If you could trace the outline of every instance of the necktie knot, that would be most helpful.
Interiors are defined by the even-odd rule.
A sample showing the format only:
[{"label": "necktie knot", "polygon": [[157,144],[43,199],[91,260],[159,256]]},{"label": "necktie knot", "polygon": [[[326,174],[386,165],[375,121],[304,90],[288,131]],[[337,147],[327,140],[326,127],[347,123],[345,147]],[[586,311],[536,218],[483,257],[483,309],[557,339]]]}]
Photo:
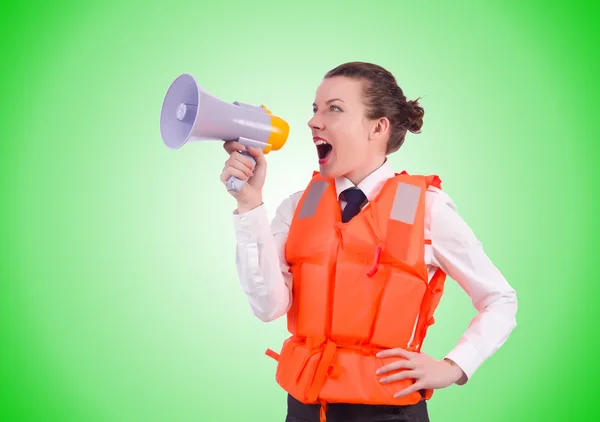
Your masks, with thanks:
[{"label": "necktie knot", "polygon": [[341,196],[343,200],[350,204],[354,204],[360,206],[362,206],[367,199],[363,191],[357,188],[353,187],[347,189],[342,192]]},{"label": "necktie knot", "polygon": [[343,200],[347,202],[342,214],[342,221],[345,222],[349,221],[352,218],[359,213],[362,207],[367,201],[366,195],[360,189],[353,187],[354,188],[349,188],[343,191],[340,196]]}]

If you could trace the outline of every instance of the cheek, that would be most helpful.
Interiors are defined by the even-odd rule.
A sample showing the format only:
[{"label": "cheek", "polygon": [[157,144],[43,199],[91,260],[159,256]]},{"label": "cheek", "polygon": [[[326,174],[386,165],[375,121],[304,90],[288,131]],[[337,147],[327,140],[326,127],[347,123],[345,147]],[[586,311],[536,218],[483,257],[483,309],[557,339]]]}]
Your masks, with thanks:
[{"label": "cheek", "polygon": [[335,152],[337,157],[348,163],[361,162],[368,153],[365,141],[348,131],[345,134],[346,136],[342,138],[338,138],[339,142]]},{"label": "cheek", "polygon": [[336,119],[331,119],[327,124],[330,134],[335,141],[334,151],[336,156],[346,159],[350,159],[354,158],[359,161],[361,153],[365,154],[367,151],[367,145],[366,136],[364,132],[364,127],[353,119],[345,119],[340,118]]}]

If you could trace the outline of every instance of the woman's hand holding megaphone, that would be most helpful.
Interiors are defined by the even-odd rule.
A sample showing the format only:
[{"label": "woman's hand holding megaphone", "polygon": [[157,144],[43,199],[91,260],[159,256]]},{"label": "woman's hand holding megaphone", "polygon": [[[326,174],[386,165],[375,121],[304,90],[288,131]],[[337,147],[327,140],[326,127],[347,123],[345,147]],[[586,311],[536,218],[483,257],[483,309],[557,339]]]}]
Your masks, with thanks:
[{"label": "woman's hand holding megaphone", "polygon": [[[247,147],[236,141],[228,141],[223,144],[224,148],[230,156],[225,163],[220,179],[225,185],[231,176],[247,181],[244,185],[240,192],[228,191],[237,201],[239,213],[247,212],[261,205],[263,201],[262,196],[262,190],[266,176],[266,160],[263,151],[259,148],[251,147]],[[247,157],[239,152],[245,150],[253,156],[256,161],[256,165]]]}]

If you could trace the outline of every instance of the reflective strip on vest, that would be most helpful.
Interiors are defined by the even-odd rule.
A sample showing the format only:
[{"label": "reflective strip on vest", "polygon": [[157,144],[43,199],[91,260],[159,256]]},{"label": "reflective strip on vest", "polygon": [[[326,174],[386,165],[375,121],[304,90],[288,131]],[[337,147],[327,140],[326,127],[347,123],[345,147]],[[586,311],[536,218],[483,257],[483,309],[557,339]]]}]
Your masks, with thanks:
[{"label": "reflective strip on vest", "polygon": [[391,219],[412,225],[414,222],[421,194],[421,189],[417,186],[401,182],[398,182],[390,217]]},{"label": "reflective strip on vest", "polygon": [[325,191],[329,186],[329,182],[322,180],[318,180],[310,184],[309,190],[306,195],[304,199],[303,203],[298,215],[298,219],[304,218],[308,218],[312,217],[315,213],[322,196]]}]

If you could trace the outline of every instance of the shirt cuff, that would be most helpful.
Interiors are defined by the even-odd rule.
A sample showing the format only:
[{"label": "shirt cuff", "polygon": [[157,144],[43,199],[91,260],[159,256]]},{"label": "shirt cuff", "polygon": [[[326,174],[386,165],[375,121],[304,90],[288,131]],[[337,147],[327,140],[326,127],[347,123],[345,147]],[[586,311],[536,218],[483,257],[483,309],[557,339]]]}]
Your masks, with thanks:
[{"label": "shirt cuff", "polygon": [[256,243],[266,236],[270,236],[270,226],[265,205],[264,203],[249,211],[240,214],[237,210],[233,210],[232,219],[237,241],[243,243]]},{"label": "shirt cuff", "polygon": [[466,379],[462,379],[457,382],[458,385],[464,385],[473,375],[479,366],[483,363],[484,359],[481,353],[470,343],[465,341],[459,343],[452,351],[445,356],[446,359],[450,359],[460,367],[466,375]]}]

